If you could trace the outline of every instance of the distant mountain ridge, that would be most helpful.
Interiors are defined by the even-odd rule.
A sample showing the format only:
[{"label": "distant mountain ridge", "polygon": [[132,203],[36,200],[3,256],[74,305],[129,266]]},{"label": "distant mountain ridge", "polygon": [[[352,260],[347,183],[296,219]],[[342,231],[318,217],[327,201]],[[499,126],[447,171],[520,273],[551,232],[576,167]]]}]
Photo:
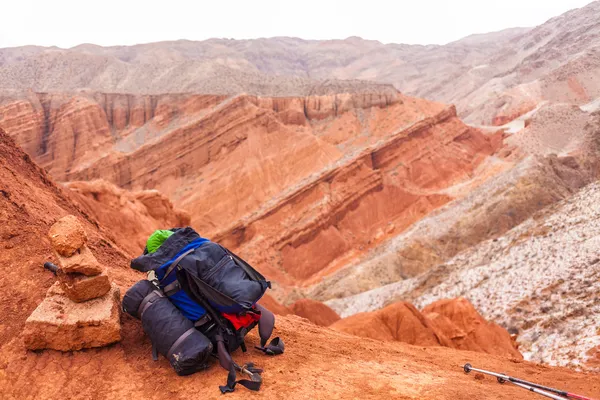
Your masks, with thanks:
[{"label": "distant mountain ridge", "polygon": [[[316,41],[285,37],[250,40],[211,39],[199,42],[185,40],[125,46],[103,47],[85,43],[67,50],[30,46],[0,49],[0,89],[13,89],[41,91],[62,91],[84,89],[113,93],[152,94],[187,92],[206,94],[234,94],[245,93],[269,96],[287,96],[308,95],[325,80],[332,82],[349,79],[391,84],[404,93],[441,102],[456,104],[460,116],[473,123],[484,124],[503,121],[529,110],[541,100],[588,102],[600,96],[600,85],[592,77],[600,71],[600,1],[595,1],[588,6],[570,11],[535,28],[515,28],[487,34],[472,35],[446,45],[418,45],[388,44],[352,37],[342,40]],[[345,85],[335,83],[333,90],[346,91]]]}]

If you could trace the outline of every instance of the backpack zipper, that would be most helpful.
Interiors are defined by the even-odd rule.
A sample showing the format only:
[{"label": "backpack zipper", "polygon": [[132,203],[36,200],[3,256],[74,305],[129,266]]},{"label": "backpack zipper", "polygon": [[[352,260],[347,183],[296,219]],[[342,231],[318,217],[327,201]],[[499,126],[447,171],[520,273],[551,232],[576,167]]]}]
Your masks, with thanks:
[{"label": "backpack zipper", "polygon": [[234,261],[231,255],[227,255],[217,263],[209,273],[203,280],[207,281],[209,279],[219,270],[226,264],[228,260]]}]

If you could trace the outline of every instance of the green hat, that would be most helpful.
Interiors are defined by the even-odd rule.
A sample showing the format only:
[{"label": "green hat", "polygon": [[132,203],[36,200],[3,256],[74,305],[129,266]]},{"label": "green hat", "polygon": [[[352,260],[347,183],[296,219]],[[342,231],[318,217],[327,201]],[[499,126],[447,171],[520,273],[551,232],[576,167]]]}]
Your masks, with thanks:
[{"label": "green hat", "polygon": [[174,232],[167,230],[157,230],[147,239],[146,247],[149,253],[154,253]]}]

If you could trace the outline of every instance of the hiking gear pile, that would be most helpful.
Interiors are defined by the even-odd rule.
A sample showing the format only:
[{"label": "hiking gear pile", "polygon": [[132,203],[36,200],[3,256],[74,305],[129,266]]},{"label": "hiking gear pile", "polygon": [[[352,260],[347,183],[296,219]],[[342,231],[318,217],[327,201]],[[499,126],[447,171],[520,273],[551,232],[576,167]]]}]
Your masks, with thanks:
[{"label": "hiking gear pile", "polygon": [[473,371],[496,377],[499,383],[503,384],[508,381],[517,386],[543,396],[556,400],[574,399],[583,400],[593,400],[593,399],[583,396],[557,389],[541,385],[516,378],[507,375],[474,368],[471,364],[467,363],[463,368],[467,374]]},{"label": "hiking gear pile", "polygon": [[[278,337],[267,343],[273,331],[275,319],[271,312],[257,303],[271,285],[263,276],[243,260],[225,248],[200,236],[191,227],[172,229],[172,234],[153,252],[145,251],[143,255],[131,261],[131,267],[141,272],[149,272],[149,280],[140,281],[126,292],[123,302],[124,311],[141,320],[144,331],[151,338],[155,360],[158,352],[166,357],[179,375],[187,375],[207,368],[210,354],[219,359],[219,364],[229,372],[226,386],[220,386],[221,393],[232,392],[237,384],[258,391],[263,380],[260,375],[262,371],[250,363],[240,366],[232,360],[230,353],[239,348],[246,352],[244,337],[257,325],[261,344],[255,348],[270,356],[284,353],[284,343]],[[236,372],[242,372],[250,378],[236,381]]]}]

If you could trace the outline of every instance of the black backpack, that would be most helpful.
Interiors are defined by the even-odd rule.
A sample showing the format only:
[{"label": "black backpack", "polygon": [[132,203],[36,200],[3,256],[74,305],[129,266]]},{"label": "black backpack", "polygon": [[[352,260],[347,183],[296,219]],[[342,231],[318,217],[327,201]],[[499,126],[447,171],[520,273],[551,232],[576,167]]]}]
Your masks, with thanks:
[{"label": "black backpack", "polygon": [[[247,351],[244,338],[257,324],[262,345],[255,347],[268,355],[283,354],[285,344],[277,337],[267,344],[274,327],[275,317],[270,311],[256,303],[271,285],[264,277],[242,259],[223,247],[201,237],[190,227],[176,230],[155,253],[142,255],[132,261],[132,268],[145,272],[154,271],[153,282],[145,281],[152,285],[152,291],[147,285],[139,282],[126,293],[123,303],[125,311],[142,320],[144,330],[153,341],[154,355],[158,351],[171,361],[174,357],[173,351],[179,351],[182,345],[194,350],[182,357],[187,362],[171,363],[178,374],[182,375],[195,372],[206,367],[203,345],[196,333],[188,333],[190,325],[184,324],[175,332],[166,337],[153,333],[151,326],[166,324],[158,319],[167,318],[175,320],[182,317],[192,323],[195,331],[207,338],[211,345],[209,353],[218,358],[221,366],[229,371],[227,384],[219,387],[223,393],[231,392],[238,383],[252,390],[259,390],[262,380],[261,371],[251,363],[239,367],[232,359],[230,353],[238,348]],[[160,305],[165,300],[169,301],[178,314],[170,310],[169,315],[143,312],[155,304]],[[236,381],[236,371],[246,373],[251,379]],[[173,337],[181,334],[178,343],[173,342]],[[156,341],[165,342],[160,346],[156,345]]]}]

